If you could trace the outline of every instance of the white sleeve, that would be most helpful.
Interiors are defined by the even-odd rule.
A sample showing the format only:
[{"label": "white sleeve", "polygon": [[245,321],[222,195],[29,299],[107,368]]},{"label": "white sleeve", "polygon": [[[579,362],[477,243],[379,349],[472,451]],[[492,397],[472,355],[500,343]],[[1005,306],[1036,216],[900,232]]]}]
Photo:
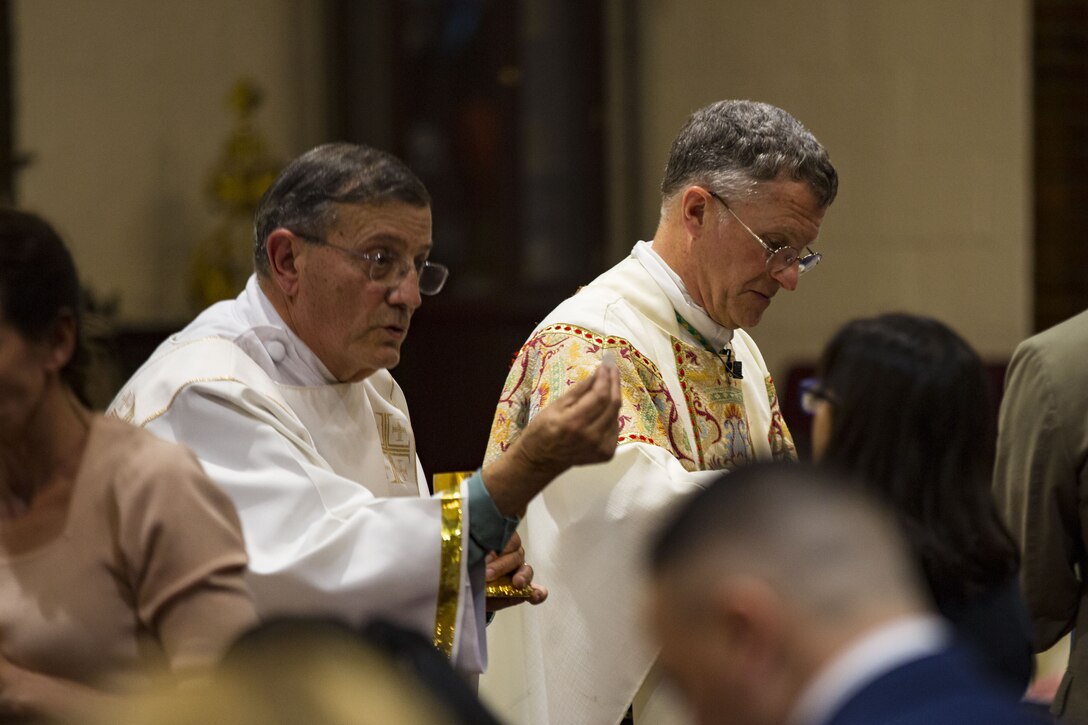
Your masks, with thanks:
[{"label": "white sleeve", "polygon": [[528,561],[535,569],[534,581],[549,588],[549,599],[543,606],[500,612],[489,629],[491,666],[481,681],[481,696],[507,721],[523,723],[595,723],[619,720],[652,665],[657,651],[646,636],[642,610],[645,562],[648,542],[671,508],[690,493],[722,475],[722,471],[688,472],[665,448],[639,443],[621,444],[611,462],[572,469],[554,481],[530,506],[520,528]]},{"label": "white sleeve", "polygon": [[[481,671],[487,662],[483,640],[484,597],[482,567],[470,578],[467,566],[468,520],[467,492],[463,487],[459,501],[413,497],[376,498],[362,483],[345,478],[320,465],[320,460],[268,412],[276,405],[258,400],[260,394],[237,383],[219,383],[213,390],[193,384],[180,391],[166,412],[145,425],[159,437],[183,443],[194,451],[211,479],[225,489],[239,511],[250,561],[249,583],[262,618],[283,615],[333,616],[357,624],[378,615],[426,635],[447,637],[455,666],[468,671]],[[443,598],[439,583],[444,583],[450,596]]]}]

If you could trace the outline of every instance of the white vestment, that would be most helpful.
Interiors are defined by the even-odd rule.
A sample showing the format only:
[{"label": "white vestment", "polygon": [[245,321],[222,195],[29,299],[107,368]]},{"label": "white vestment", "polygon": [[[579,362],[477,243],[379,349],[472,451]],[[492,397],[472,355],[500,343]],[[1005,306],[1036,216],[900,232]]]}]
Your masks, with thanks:
[{"label": "white vestment", "polygon": [[[761,458],[794,459],[794,447],[781,417],[770,376],[755,343],[740,329],[732,334],[732,353],[742,365],[742,379],[726,373],[727,358],[704,349],[676,318],[681,307],[688,322],[706,314],[681,300],[678,278],[653,267],[663,265],[642,242],[630,256],[557,307],[540,324],[516,358],[498,406],[486,460],[500,455],[533,415],[595,369],[607,349],[617,358],[624,397],[617,455],[607,463],[576,468],[556,479],[531,505],[519,529],[537,581],[550,589],[545,605],[499,613],[490,629],[491,671],[481,679],[481,695],[503,718],[521,725],[618,723],[634,701],[637,724],[684,722],[677,706],[668,706],[651,673],[657,650],[646,635],[642,604],[646,547],[664,512],[682,496],[718,476],[718,472]],[[709,330],[704,339],[724,339]]]},{"label": "white vestment", "polygon": [[332,616],[357,624],[377,615],[432,637],[460,669],[476,673],[485,669],[483,565],[468,570],[469,514],[467,486],[442,496],[431,497],[418,459],[404,396],[388,371],[380,370],[359,383],[338,383],[309,348],[290,331],[252,278],[239,298],[211,306],[182,331],[168,339],[134,375],[110,406],[109,413],[192,448],[210,477],[230,495],[240,515],[250,561],[249,582],[262,618],[284,615]]}]

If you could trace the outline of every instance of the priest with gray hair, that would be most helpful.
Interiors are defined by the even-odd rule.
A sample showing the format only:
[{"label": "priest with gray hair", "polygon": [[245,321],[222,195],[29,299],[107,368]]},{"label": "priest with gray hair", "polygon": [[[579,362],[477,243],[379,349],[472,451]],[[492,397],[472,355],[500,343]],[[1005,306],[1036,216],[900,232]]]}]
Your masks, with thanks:
[{"label": "priest with gray hair", "polygon": [[481,692],[509,720],[528,725],[618,723],[633,703],[636,724],[674,722],[656,686],[655,649],[640,629],[637,602],[637,552],[664,509],[676,498],[698,487],[714,471],[731,470],[759,459],[794,460],[796,451],[779,407],[774,385],[758,347],[746,330],[757,325],[778,292],[794,290],[822,258],[814,245],[825,213],[837,192],[837,175],[821,143],[788,112],[766,103],[726,100],[693,112],[674,140],[662,182],[660,222],[653,240],[636,242],[629,256],[559,305],[534,330],[516,358],[497,406],[486,461],[502,461],[539,414],[563,399],[566,390],[589,377],[606,351],[615,355],[622,380],[623,405],[616,457],[609,463],[567,472],[531,506],[519,530],[552,594],[551,606],[504,617],[493,630],[495,672],[482,680]]},{"label": "priest with gray hair", "polygon": [[240,515],[250,561],[248,580],[261,616],[328,616],[356,624],[381,616],[428,636],[464,671],[479,672],[486,666],[484,582],[508,573],[533,604],[542,602],[548,592],[535,584],[514,527],[530,499],[560,473],[575,465],[607,460],[616,448],[619,385],[615,367],[603,366],[568,394],[553,413],[537,420],[512,452],[447,491],[431,495],[418,457],[406,400],[391,373],[422,297],[440,292],[449,270],[432,260],[431,199],[420,180],[396,157],[370,147],[340,143],[319,146],[290,163],[262,197],[255,219],[255,273],[237,299],[215,304],[160,346],[111,403],[110,413],[193,449],[211,479],[229,494]]}]

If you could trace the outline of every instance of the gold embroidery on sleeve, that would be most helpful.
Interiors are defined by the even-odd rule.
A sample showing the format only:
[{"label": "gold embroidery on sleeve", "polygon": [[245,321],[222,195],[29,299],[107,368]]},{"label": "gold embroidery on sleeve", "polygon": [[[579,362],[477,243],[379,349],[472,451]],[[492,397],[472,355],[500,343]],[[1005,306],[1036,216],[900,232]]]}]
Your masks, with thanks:
[{"label": "gold embroidery on sleeve", "polygon": [[436,474],[434,481],[435,494],[441,497],[441,551],[440,574],[434,634],[434,647],[448,656],[452,656],[461,585],[461,563],[463,536],[463,516],[461,492],[461,484],[472,472]]}]

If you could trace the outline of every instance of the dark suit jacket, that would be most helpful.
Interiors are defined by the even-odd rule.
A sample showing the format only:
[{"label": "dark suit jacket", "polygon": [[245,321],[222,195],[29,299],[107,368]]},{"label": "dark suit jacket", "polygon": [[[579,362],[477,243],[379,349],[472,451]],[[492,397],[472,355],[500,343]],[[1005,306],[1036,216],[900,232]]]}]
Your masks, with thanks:
[{"label": "dark suit jacket", "polygon": [[1023,709],[1015,696],[990,684],[979,675],[972,660],[960,649],[948,649],[937,654],[913,661],[894,669],[871,682],[839,708],[825,725],[1037,725],[1046,721]]},{"label": "dark suit jacket", "polygon": [[1021,594],[1018,579],[1014,576],[1008,581],[965,599],[935,591],[933,595],[938,611],[950,621],[961,643],[976,656],[983,674],[1020,695],[1026,691],[1034,669],[1034,662],[1030,619]]}]

